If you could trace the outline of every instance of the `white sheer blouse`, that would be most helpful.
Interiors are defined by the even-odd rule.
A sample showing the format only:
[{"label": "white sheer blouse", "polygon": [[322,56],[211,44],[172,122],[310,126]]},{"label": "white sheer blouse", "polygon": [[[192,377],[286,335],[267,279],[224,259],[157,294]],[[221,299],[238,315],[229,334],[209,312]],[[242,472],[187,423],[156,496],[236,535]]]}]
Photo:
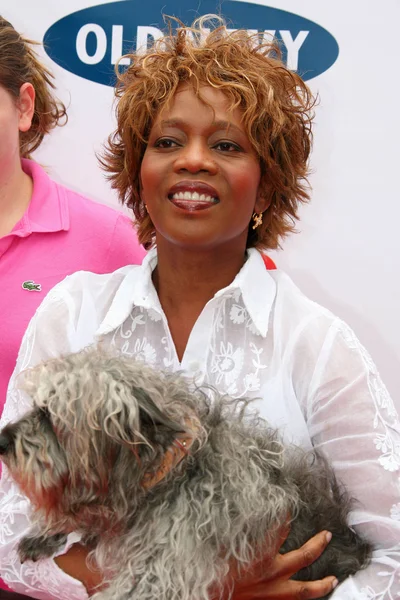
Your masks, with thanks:
[{"label": "white sheer blouse", "polygon": [[[233,282],[207,303],[193,328],[182,361],[178,360],[167,322],[151,280],[158,257],[153,249],[140,266],[128,266],[106,276],[80,272],[69,277],[52,290],[39,308],[25,335],[9,390],[1,425],[15,419],[29,409],[30,399],[14,387],[15,377],[22,370],[46,358],[81,349],[96,341],[119,348],[125,355],[139,357],[160,368],[184,371],[199,383],[210,384],[236,397],[247,396],[257,398],[253,405],[271,425],[279,427],[287,439],[306,448],[317,447],[330,459],[338,476],[360,503],[351,516],[351,524],[376,545],[371,565],[339,586],[333,596],[334,600],[381,600],[400,597],[400,429],[398,415],[370,357],[347,325],[303,295],[283,271],[266,271],[262,258],[256,250],[250,250],[245,264]],[[60,570],[52,559],[20,565],[16,552],[18,541],[28,531],[30,506],[4,468],[0,486],[0,574],[10,587],[35,598],[61,600],[82,600],[88,597],[83,586]]]}]

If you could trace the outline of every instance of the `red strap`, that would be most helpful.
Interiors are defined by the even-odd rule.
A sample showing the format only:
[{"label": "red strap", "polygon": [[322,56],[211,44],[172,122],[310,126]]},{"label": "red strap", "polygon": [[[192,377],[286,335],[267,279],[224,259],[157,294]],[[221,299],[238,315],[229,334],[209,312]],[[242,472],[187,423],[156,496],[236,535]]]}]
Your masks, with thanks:
[{"label": "red strap", "polygon": [[276,270],[277,267],[276,266],[273,260],[268,256],[264,254],[262,254],[262,257],[265,264],[266,269],[269,270]]}]

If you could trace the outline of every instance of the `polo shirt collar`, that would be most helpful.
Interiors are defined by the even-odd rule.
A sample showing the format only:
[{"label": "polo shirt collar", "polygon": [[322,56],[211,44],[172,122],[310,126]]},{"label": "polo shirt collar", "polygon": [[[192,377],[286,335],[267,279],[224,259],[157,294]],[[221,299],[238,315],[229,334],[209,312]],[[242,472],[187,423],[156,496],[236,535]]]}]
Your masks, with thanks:
[{"label": "polo shirt collar", "polygon": [[16,235],[24,238],[32,233],[48,233],[69,230],[70,224],[67,193],[66,189],[53,181],[47,174],[41,166],[34,161],[22,158],[21,162],[23,171],[31,177],[33,182],[33,190],[31,199],[28,207],[24,215],[11,232],[12,235]]}]

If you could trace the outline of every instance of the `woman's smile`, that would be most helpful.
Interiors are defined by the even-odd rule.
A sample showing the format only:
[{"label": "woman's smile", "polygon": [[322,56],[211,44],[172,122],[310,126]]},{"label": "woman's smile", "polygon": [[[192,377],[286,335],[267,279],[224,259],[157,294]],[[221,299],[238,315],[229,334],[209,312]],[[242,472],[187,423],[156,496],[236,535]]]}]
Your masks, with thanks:
[{"label": "woman's smile", "polygon": [[211,208],[220,202],[217,191],[211,186],[205,182],[192,180],[184,180],[179,182],[170,189],[168,193],[168,198],[172,204],[179,209],[191,212],[195,212],[201,210],[205,210]]}]

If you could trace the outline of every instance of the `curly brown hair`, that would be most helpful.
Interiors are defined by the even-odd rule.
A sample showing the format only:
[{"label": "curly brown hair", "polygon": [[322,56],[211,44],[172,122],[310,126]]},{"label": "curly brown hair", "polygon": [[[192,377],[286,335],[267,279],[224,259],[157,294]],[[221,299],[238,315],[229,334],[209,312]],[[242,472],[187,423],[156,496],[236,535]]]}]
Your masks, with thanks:
[{"label": "curly brown hair", "polygon": [[[308,162],[312,141],[311,126],[315,101],[309,89],[300,76],[286,68],[280,57],[279,47],[273,42],[266,43],[245,30],[229,32],[219,17],[208,15],[195,21],[192,27],[180,26],[174,34],[171,30],[148,49],[127,55],[132,62],[124,73],[117,72],[116,99],[117,130],[109,136],[101,162],[122,202],[132,209],[136,218],[139,240],[147,248],[154,243],[155,229],[140,197],[140,169],[150,130],[158,112],[171,101],[179,85],[185,82],[192,83],[198,94],[200,85],[209,85],[224,92],[230,101],[230,109],[238,107],[243,111],[243,122],[250,140],[259,157],[261,170],[261,188],[270,204],[263,214],[263,224],[254,230],[250,223],[247,246],[262,249],[273,249],[279,247],[281,238],[294,231],[300,203],[309,201]],[[216,26],[206,32],[205,27],[217,20]]]},{"label": "curly brown hair", "polygon": [[67,117],[65,105],[53,97],[52,91],[55,87],[52,74],[40,61],[32,46],[39,44],[20,35],[8,21],[0,16],[0,85],[9,92],[14,99],[18,101],[21,86],[25,83],[31,83],[35,90],[35,109],[30,129],[25,132],[20,132],[20,156],[28,159],[32,152],[39,147],[45,135],[58,125],[65,124]]}]

